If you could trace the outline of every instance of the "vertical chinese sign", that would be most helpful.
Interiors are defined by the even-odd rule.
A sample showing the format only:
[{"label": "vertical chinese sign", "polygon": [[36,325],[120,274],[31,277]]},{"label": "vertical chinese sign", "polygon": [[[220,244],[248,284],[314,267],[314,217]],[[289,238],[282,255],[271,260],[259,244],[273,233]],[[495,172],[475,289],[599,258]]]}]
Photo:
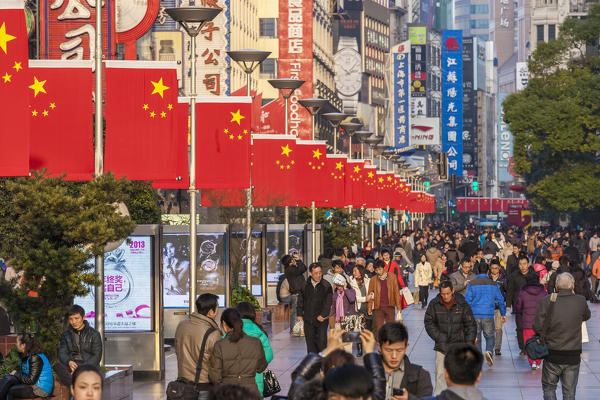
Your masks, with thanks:
[{"label": "vertical chinese sign", "polygon": [[[202,29],[196,40],[197,66],[196,76],[197,86],[197,95],[202,96],[225,96],[230,94],[229,80],[230,62],[226,52],[229,50],[230,41],[229,22],[229,0],[205,0],[201,2],[191,0],[183,0],[180,7],[193,6],[201,6],[221,8],[222,12],[212,21],[206,23]],[[187,94],[191,85],[191,40],[188,34],[184,34],[184,49],[185,53],[184,64],[184,86]]]},{"label": "vertical chinese sign", "polygon": [[[39,1],[40,13],[40,55],[42,59],[72,59],[77,60],[90,59],[95,51],[95,4],[95,0],[43,0]],[[102,26],[103,40],[103,51],[106,59],[112,59],[116,45],[115,0],[104,0],[103,5]]]},{"label": "vertical chinese sign", "polygon": [[279,0],[279,78],[290,78],[304,80],[305,82],[300,88],[296,90],[290,99],[289,118],[289,134],[294,135],[301,139],[311,140],[312,136],[311,115],[298,103],[299,99],[313,97],[313,0]]},{"label": "vertical chinese sign", "polygon": [[463,49],[462,42],[462,30],[444,30],[442,33],[442,150],[447,153],[448,159],[448,174],[454,174],[458,177],[463,177],[463,144],[462,140],[463,122],[462,108],[463,92],[463,70],[462,53]]},{"label": "vertical chinese sign", "polygon": [[409,39],[411,46],[411,57],[410,66],[411,88],[410,92],[411,110],[411,117],[427,117],[427,72],[427,56],[426,52],[427,46],[427,26],[408,26]]},{"label": "vertical chinese sign", "polygon": [[477,38],[469,37],[463,37],[463,44],[463,132],[463,169],[464,171],[463,182],[472,182],[478,174],[477,145],[478,132],[477,119],[477,100],[476,83],[477,73],[476,75],[477,61],[476,54],[478,42]]},{"label": "vertical chinese sign", "polygon": [[394,119],[394,146],[399,149],[403,149],[409,146],[409,135],[408,137],[409,127],[410,108],[409,99],[410,88],[409,73],[409,66],[410,62],[409,57],[411,46],[409,40],[396,46],[392,49],[393,59],[394,105],[394,109],[393,113]]}]

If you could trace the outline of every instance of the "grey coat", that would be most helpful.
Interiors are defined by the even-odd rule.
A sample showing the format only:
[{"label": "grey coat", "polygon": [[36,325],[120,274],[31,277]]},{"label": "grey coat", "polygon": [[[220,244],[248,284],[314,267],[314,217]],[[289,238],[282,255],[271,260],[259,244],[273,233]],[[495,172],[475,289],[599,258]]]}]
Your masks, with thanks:
[{"label": "grey coat", "polygon": [[449,277],[451,281],[456,292],[462,294],[464,297],[465,293],[466,295],[467,283],[465,282],[474,280],[476,278],[476,274],[472,271],[465,277],[461,270],[459,270],[451,274]]}]

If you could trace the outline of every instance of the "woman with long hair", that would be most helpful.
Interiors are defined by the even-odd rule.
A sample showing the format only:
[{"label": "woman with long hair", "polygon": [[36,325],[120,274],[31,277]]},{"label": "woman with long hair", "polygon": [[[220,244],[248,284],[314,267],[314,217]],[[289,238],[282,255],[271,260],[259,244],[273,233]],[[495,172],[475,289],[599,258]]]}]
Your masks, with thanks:
[{"label": "woman with long hair", "polygon": [[244,333],[242,317],[239,311],[233,308],[227,308],[221,316],[222,331],[226,332],[224,339],[216,343],[210,360],[209,379],[214,385],[227,384],[235,384],[245,387],[254,393],[260,395],[256,381],[256,374],[264,371],[268,365],[261,341]]},{"label": "woman with long hair", "polygon": [[19,398],[27,398],[48,397],[52,394],[54,382],[52,368],[48,359],[43,353],[43,346],[32,334],[26,333],[18,334],[16,347],[21,360],[18,369],[13,371],[0,382],[0,400]]},{"label": "woman with long hair", "polygon": [[[250,337],[258,338],[261,342],[267,363],[269,363],[274,359],[272,347],[269,342],[267,333],[261,324],[256,321],[256,312],[254,306],[247,302],[241,302],[236,307],[240,314],[243,322],[243,332]],[[264,383],[263,373],[262,372],[256,373],[255,378],[258,389],[260,394],[263,395]]]},{"label": "woman with long hair", "polygon": [[354,265],[352,272],[352,276],[349,281],[351,288],[354,289],[356,296],[356,301],[355,305],[357,314],[362,316],[366,321],[366,328],[370,330],[372,329],[372,316],[368,316],[367,311],[368,295],[369,297],[368,289],[370,281],[370,277],[366,273],[366,269],[360,265]]}]

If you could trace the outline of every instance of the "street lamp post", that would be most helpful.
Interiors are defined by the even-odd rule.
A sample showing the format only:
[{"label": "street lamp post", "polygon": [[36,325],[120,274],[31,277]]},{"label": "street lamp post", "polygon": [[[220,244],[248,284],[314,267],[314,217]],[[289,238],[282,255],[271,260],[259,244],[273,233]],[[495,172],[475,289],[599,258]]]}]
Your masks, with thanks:
[{"label": "street lamp post", "polygon": [[303,107],[305,107],[312,117],[312,140],[315,140],[315,130],[316,116],[328,102],[326,99],[318,98],[309,98],[307,99],[302,99],[298,101]]},{"label": "street lamp post", "polygon": [[[276,79],[268,80],[271,86],[279,90],[279,92],[285,101],[285,135],[289,135],[289,99],[295,90],[299,88],[306,81],[295,79],[286,78],[282,79]],[[289,206],[284,206],[284,249],[285,254],[289,254]]]},{"label": "street lamp post", "polygon": [[364,154],[363,150],[364,146],[365,139],[371,136],[372,132],[364,130],[360,130],[360,131],[355,132],[355,136],[358,138],[361,143],[359,155],[359,159],[362,159]]},{"label": "street lamp post", "polygon": [[371,149],[370,155],[370,159],[372,165],[373,163],[373,150],[375,146],[379,144],[384,140],[383,136],[380,136],[375,135],[368,137],[363,141],[368,144]]},{"label": "street lamp post", "polygon": [[[249,98],[251,95],[251,75],[256,68],[272,53],[270,52],[257,50],[245,49],[243,50],[227,52],[231,59],[235,61],[244,71],[247,77],[246,93]],[[250,178],[249,187],[246,191],[246,274],[248,290],[252,291],[252,217],[251,213],[252,209],[252,192],[251,163],[250,166]]]},{"label": "street lamp post", "polygon": [[337,142],[338,130],[341,122],[349,116],[343,113],[326,113],[321,116],[330,122],[334,129],[333,148],[333,154],[337,154]]},{"label": "street lamp post", "polygon": [[222,10],[221,9],[206,7],[180,7],[176,8],[169,8],[164,11],[175,21],[180,23],[191,39],[191,90],[189,102],[191,111],[190,124],[191,128],[190,135],[190,143],[191,151],[190,158],[189,175],[190,181],[189,185],[190,199],[190,266],[189,305],[188,310],[190,317],[193,312],[196,296],[196,262],[197,256],[196,247],[196,210],[197,202],[196,177],[196,99],[197,93],[196,70],[197,61],[196,58],[196,37],[200,32],[205,23],[214,19]]},{"label": "street lamp post", "polygon": [[350,159],[352,159],[352,137],[355,133],[359,129],[364,125],[360,123],[348,122],[346,123],[341,123],[340,126],[349,136],[349,140],[348,157]]}]

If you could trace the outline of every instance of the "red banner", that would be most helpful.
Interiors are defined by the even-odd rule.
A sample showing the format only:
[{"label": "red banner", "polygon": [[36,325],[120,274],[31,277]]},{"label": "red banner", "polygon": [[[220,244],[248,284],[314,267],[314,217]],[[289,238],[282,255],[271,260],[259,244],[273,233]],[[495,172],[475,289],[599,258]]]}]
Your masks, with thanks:
[{"label": "red banner", "polygon": [[30,83],[28,87],[31,135],[30,169],[35,170],[47,169],[54,177],[66,173],[65,180],[89,180],[93,178],[94,168],[93,131],[93,115],[94,105],[92,101],[94,77],[91,70],[91,61],[34,60],[30,60]]},{"label": "red banner", "polygon": [[[289,118],[289,134],[294,135],[301,139],[311,139],[312,125],[310,114],[298,103],[298,99],[313,97],[313,0],[279,0],[279,77],[305,80],[303,86],[296,90],[294,94],[290,99]],[[284,101],[280,97],[279,102]]]},{"label": "red banner", "polygon": [[298,170],[296,174],[296,180],[302,183],[301,190],[297,191],[298,206],[310,207],[313,201],[317,201],[322,196],[323,182],[326,158],[326,148],[325,141],[311,141],[297,140],[297,148],[296,166]]},{"label": "red banner", "polygon": [[296,179],[297,163],[296,139],[292,136],[278,135],[254,135],[252,146],[252,183],[254,187],[253,193],[254,205],[263,207],[282,206],[296,206],[296,189],[302,190]]},{"label": "red banner", "polygon": [[0,157],[0,176],[26,176],[29,172],[29,121],[28,98],[26,92],[29,80],[28,69],[28,42],[25,17],[22,1],[11,0],[0,2]]},{"label": "red banner", "polygon": [[322,207],[346,207],[345,190],[346,156],[328,154],[325,161],[321,190],[321,195],[317,202],[317,206]]}]

